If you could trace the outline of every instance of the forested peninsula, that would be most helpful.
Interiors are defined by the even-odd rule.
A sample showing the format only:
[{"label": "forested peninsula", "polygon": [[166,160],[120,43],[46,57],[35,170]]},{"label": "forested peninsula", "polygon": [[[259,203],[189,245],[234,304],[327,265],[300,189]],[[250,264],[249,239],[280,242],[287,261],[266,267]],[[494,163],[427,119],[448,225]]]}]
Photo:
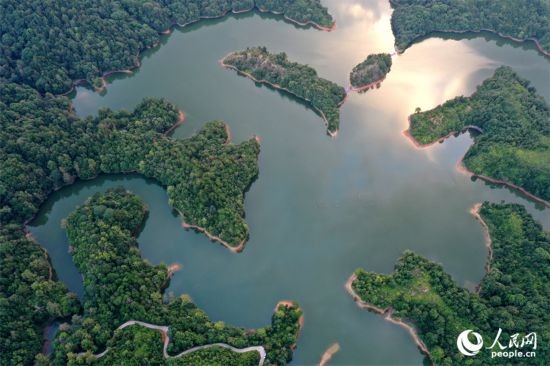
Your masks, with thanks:
[{"label": "forested peninsula", "polygon": [[[196,307],[187,295],[164,300],[164,289],[168,286],[171,274],[165,265],[153,266],[141,258],[136,237],[144,223],[147,212],[145,205],[138,197],[122,188],[96,194],[67,218],[66,227],[74,261],[79,271],[83,276],[85,292],[82,313],[71,318],[70,322],[61,325],[56,338],[52,365],[75,365],[86,364],[111,365],[165,364],[170,365],[198,364],[205,365],[258,365],[261,354],[265,353],[265,364],[284,365],[291,359],[301,313],[296,304],[278,304],[272,319],[272,325],[258,330],[248,330],[210,321],[205,313]],[[183,353],[187,350],[213,344],[222,344],[241,349],[258,345],[257,351],[239,353],[219,346]],[[163,340],[166,336],[170,339],[163,350]],[[129,326],[116,330],[121,325],[127,322]]]},{"label": "forested peninsula", "polygon": [[161,34],[170,32],[172,26],[184,26],[202,19],[222,17],[230,12],[240,13],[255,10],[282,15],[288,20],[301,25],[312,25],[320,29],[333,30],[334,22],[326,7],[322,6],[319,0],[169,0],[133,1],[82,0],[45,2],[38,0],[1,2],[0,7],[0,77],[12,82],[30,85],[39,91],[60,94],[69,92],[75,83],[85,82],[97,89],[104,88],[104,77],[115,72],[128,72],[139,65],[139,53],[160,43]]},{"label": "forested peninsula", "polygon": [[526,80],[522,79],[510,67],[499,67],[492,77],[484,81],[470,97],[461,96],[446,102],[430,111],[416,113],[410,116],[410,129],[405,133],[412,137],[419,146],[445,140],[449,136],[470,129],[475,130],[474,143],[463,158],[463,165],[476,176],[494,183],[507,185],[521,191],[531,197],[550,205],[550,113],[550,108],[547,103]]},{"label": "forested peninsula", "polygon": [[355,66],[350,74],[350,82],[352,90],[361,91],[366,90],[382,82],[391,68],[392,62],[391,55],[386,53],[381,53],[379,54],[372,54],[368,56],[366,60]]},{"label": "forested peninsula", "polygon": [[[527,333],[534,332],[539,336],[536,357],[529,359],[529,365],[547,365],[550,354],[545,340],[550,332],[550,314],[548,310],[548,299],[550,295],[550,234],[543,231],[542,226],[529,215],[523,206],[516,204],[494,204],[486,202],[479,208],[479,216],[491,236],[487,272],[475,294],[462,288],[444,271],[442,266],[411,252],[406,252],[399,260],[392,275],[380,274],[359,269],[350,277],[348,289],[360,306],[385,316],[389,320],[404,326],[412,325],[411,332],[416,335],[419,348],[423,348],[433,365],[499,365],[508,359],[492,358],[489,350],[484,349],[474,357],[465,358],[456,347],[457,337],[463,330],[472,329],[481,334],[488,348],[497,335],[498,328],[502,329],[500,340],[501,344],[508,346],[508,341],[513,334],[520,332],[519,344]],[[532,344],[524,346],[523,351],[532,351]],[[503,350],[496,346],[495,351]]]},{"label": "forested peninsula", "polygon": [[223,122],[215,121],[207,123],[195,136],[185,140],[177,140],[167,137],[163,134],[182,119],[175,106],[163,100],[147,99],[132,112],[122,111],[100,110],[97,117],[81,119],[75,116],[67,97],[43,96],[30,87],[7,83],[0,83],[0,160],[2,164],[0,171],[0,275],[0,293],[2,297],[0,304],[1,364],[29,364],[41,347],[43,325],[49,320],[70,315],[77,305],[76,301],[55,278],[46,253],[34,242],[26,237],[24,224],[31,220],[50,193],[79,179],[91,179],[99,174],[135,172],[154,179],[167,188],[170,205],[183,213],[185,222],[200,227],[219,238],[220,242],[230,248],[241,248],[248,237],[248,228],[244,220],[243,195],[258,174],[257,162],[260,146],[254,138],[237,145],[228,143],[227,129]]},{"label": "forested peninsula", "polygon": [[314,69],[309,66],[289,61],[285,53],[272,54],[264,47],[253,47],[245,50],[231,53],[225,56],[221,61],[222,66],[233,69],[256,82],[265,84],[293,95],[307,102],[321,115],[327,127],[327,133],[332,136],[336,136],[339,126],[339,107],[345,101],[346,93],[344,88],[328,80],[319,77]]},{"label": "forested peninsula", "polygon": [[523,1],[511,0],[501,0],[497,1],[485,0],[389,0],[394,10],[391,19],[391,25],[395,38],[395,47],[398,52],[403,52],[415,42],[431,35],[436,32],[449,33],[462,33],[488,31],[517,42],[533,41],[540,52],[550,57],[550,3],[546,0],[531,0],[527,3]]}]

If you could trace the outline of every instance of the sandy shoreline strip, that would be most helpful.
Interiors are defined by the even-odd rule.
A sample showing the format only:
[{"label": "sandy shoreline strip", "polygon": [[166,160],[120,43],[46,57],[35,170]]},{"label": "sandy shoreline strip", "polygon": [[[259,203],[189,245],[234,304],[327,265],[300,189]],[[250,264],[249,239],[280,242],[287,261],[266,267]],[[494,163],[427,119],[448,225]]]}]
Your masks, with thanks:
[{"label": "sandy shoreline strip", "polygon": [[381,79],[365,85],[363,86],[358,87],[354,86],[351,82],[351,78],[350,81],[349,90],[358,92],[362,92],[363,91],[379,85],[385,80],[385,77]]},{"label": "sandy shoreline strip", "polygon": [[476,203],[469,211],[481,225],[483,230],[484,242],[487,249],[487,257],[486,262],[484,268],[484,274],[482,279],[475,289],[475,293],[479,293],[481,289],[481,284],[490,271],[493,258],[493,252],[492,241],[490,235],[488,226],[481,216],[479,212],[481,207],[482,207],[482,203]]},{"label": "sandy shoreline strip", "polygon": [[334,354],[335,354],[340,350],[340,346],[339,343],[335,342],[327,348],[327,349],[323,354],[319,363],[319,366],[326,366],[332,358]]},{"label": "sandy shoreline strip", "polygon": [[[312,104],[311,100],[308,99],[296,94],[288,89],[272,83],[266,80],[262,79],[257,79],[251,74],[247,72],[243,71],[232,65],[227,64],[223,61],[234,52],[230,52],[222,58],[219,62],[222,67],[236,71],[237,73],[246,77],[254,81],[254,82],[267,85],[275,89],[284,91],[294,96],[298,99],[306,101],[315,111],[319,113],[324,122],[325,126],[327,129],[326,131],[328,135],[334,138],[338,136],[338,130],[332,131],[329,128],[329,123],[323,111],[318,108]],[[339,108],[346,99],[345,97],[338,105]]]},{"label": "sandy shoreline strip", "polygon": [[185,113],[183,111],[179,110],[178,113],[178,119],[169,129],[165,131],[163,135],[164,137],[168,137],[168,136],[171,132],[185,121],[186,117]]},{"label": "sandy shoreline strip", "polygon": [[[293,307],[297,307],[297,310],[302,312],[298,321],[299,325],[299,326],[295,335],[295,342],[299,338],[300,333],[304,323],[304,315],[302,309],[298,306],[292,301],[288,300],[282,300],[277,303],[274,311],[278,311],[277,310],[280,306]],[[291,346],[291,350],[296,350],[297,344],[296,342]]]},{"label": "sandy shoreline strip", "polygon": [[[239,10],[226,10],[223,14],[216,16],[200,16],[196,19],[189,22],[180,24],[176,22],[173,23],[166,29],[157,33],[161,35],[170,35],[175,27],[179,27],[182,28],[200,21],[200,20],[213,19],[217,19],[225,17],[228,13],[239,14],[250,12],[256,10],[262,13],[270,13],[276,15],[283,15],[284,19],[292,23],[302,26],[308,26],[310,25],[319,30],[326,31],[332,31],[336,29],[336,23],[334,22],[332,28],[324,27],[312,21],[304,23],[299,22],[280,13],[275,12],[258,8],[255,5],[249,9]],[[102,82],[101,87],[96,87],[92,86],[95,92],[101,92],[106,88],[107,84],[106,77],[119,73],[126,74],[132,74],[135,69],[141,67],[141,63],[140,59],[143,52],[149,49],[157,47],[160,43],[159,41],[147,46],[142,50],[138,52],[136,56],[137,60],[136,64],[131,66],[126,69],[114,70],[105,71],[100,78]],[[86,79],[77,79],[72,82],[70,88],[65,92],[54,95],[61,96],[65,96],[73,92],[77,86],[82,85],[89,84]]]},{"label": "sandy shoreline strip", "polygon": [[233,253],[238,253],[245,249],[246,240],[242,240],[237,246],[233,246],[228,243],[222,239],[210,233],[204,228],[184,222],[182,222],[182,227],[187,230],[193,229],[207,236],[211,240],[219,243],[225,247]]},{"label": "sandy shoreline strip", "polygon": [[[530,193],[523,188],[507,181],[493,178],[470,171],[463,164],[464,156],[457,162],[456,169],[461,173],[475,177],[494,184],[501,185],[520,192],[527,197],[543,204],[547,207],[550,207],[550,202],[543,199]],[[426,144],[419,143],[410,133],[410,115],[408,118],[409,124],[409,128],[402,133],[409,139],[418,150],[424,149],[432,146],[438,143],[441,143],[450,137],[460,133],[463,133],[467,130],[472,129],[480,132],[484,131],[480,127],[471,125],[466,126],[460,131],[454,131],[440,138],[433,142]]]},{"label": "sandy shoreline strip", "polygon": [[530,37],[523,39],[517,38],[503,34],[494,30],[488,29],[481,29],[477,30],[466,30],[462,31],[450,30],[442,30],[431,32],[427,34],[422,36],[418,36],[413,39],[405,49],[401,49],[394,45],[395,50],[398,55],[402,54],[415,43],[422,39],[429,38],[438,33],[443,34],[459,34],[459,35],[467,33],[481,33],[486,32],[494,34],[502,38],[513,41],[519,43],[524,43],[533,42],[539,52],[548,57],[550,56],[550,52],[545,50],[540,43],[538,39]]},{"label": "sandy shoreline strip", "polygon": [[345,285],[346,290],[352,297],[356,303],[360,308],[364,308],[383,316],[385,320],[389,321],[402,327],[406,329],[409,333],[413,339],[417,346],[427,357],[430,361],[432,366],[435,366],[435,364],[431,358],[430,354],[426,346],[423,341],[419,338],[418,334],[414,328],[399,318],[393,317],[393,310],[391,307],[384,309],[377,307],[362,300],[355,292],[352,287],[352,284],[357,278],[355,274],[352,274],[348,279]]}]

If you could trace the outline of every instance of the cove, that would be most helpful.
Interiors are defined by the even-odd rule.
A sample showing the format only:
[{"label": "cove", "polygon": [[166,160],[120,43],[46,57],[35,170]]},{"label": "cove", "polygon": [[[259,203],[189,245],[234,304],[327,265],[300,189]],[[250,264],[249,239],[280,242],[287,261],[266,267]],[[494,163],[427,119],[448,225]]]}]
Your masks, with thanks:
[{"label": "cove", "polygon": [[346,86],[351,69],[370,53],[393,52],[393,38],[389,22],[391,11],[386,1],[323,1],[338,23],[337,31],[325,32],[295,27],[280,19],[251,13],[200,23],[178,30],[166,38],[162,47],[148,52],[133,76],[113,77],[102,96],[80,86],[73,101],[80,116],[96,113],[99,107],[132,108],[145,96],[161,96],[178,105],[189,118],[174,131],[173,137],[191,136],[206,120],[223,119],[229,124],[235,143],[256,134],[261,136],[260,175],[246,196],[246,219],[250,226],[250,240],[241,254],[233,254],[200,234],[185,231],[167,203],[166,192],[155,183],[136,176],[106,176],[64,188],[50,197],[29,229],[50,254],[57,274],[74,291],[81,291],[81,279],[70,258],[61,220],[95,192],[121,185],[139,195],[148,205],[151,212],[139,239],[142,255],[153,263],[180,263],[184,268],[174,275],[169,291],[188,294],[214,320],[247,327],[259,327],[269,322],[274,304],[283,298],[297,301],[304,310],[305,320],[292,365],[315,365],[329,346],[338,341],[341,350],[333,355],[329,365],[421,365],[422,357],[407,331],[357,307],[343,287],[349,274],[358,267],[390,274],[396,260],[406,248],[441,263],[459,284],[473,289],[482,276],[487,253],[481,227],[468,211],[479,200],[520,202],[549,230],[550,211],[510,190],[471,179],[454,168],[472,141],[467,134],[419,151],[401,134],[408,126],[407,117],[417,106],[426,111],[459,94],[468,95],[500,65],[507,64],[533,83],[541,95],[550,100],[549,62],[528,44],[518,44],[495,37],[457,38],[431,38],[412,46],[404,54],[393,58],[392,69],[380,87],[363,94],[351,93],[341,109],[341,125],[337,139],[326,137],[320,117],[302,103],[221,68],[217,61],[228,52],[262,44],[274,52],[286,52],[293,60],[313,66],[322,77]]}]

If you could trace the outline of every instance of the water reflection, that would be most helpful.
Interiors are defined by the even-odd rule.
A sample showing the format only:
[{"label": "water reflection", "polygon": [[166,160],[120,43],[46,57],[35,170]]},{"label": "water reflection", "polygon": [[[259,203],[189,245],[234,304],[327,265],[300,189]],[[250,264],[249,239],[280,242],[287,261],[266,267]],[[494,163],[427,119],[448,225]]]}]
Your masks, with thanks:
[{"label": "water reflection", "polygon": [[342,287],[348,275],[358,266],[389,274],[398,256],[408,248],[442,263],[460,284],[471,288],[482,276],[486,253],[481,228],[467,210],[480,200],[520,202],[549,229],[550,212],[505,188],[493,187],[457,172],[454,166],[472,143],[467,133],[419,151],[402,135],[408,116],[417,106],[425,111],[459,94],[469,94],[501,64],[508,64],[534,83],[541,94],[550,99],[548,60],[522,46],[481,38],[459,40],[432,38],[417,44],[395,59],[392,70],[380,88],[362,94],[352,93],[341,109],[341,132],[335,141],[327,137],[321,119],[306,106],[221,68],[216,62],[227,52],[261,44],[276,52],[285,50],[291,59],[314,66],[322,76],[346,86],[350,70],[372,52],[393,52],[393,39],[389,23],[391,10],[387,1],[330,1],[325,2],[336,19],[338,30],[329,33],[293,27],[277,17],[248,14],[195,24],[165,38],[166,45],[145,55],[142,68],[133,76],[121,78],[109,85],[104,96],[79,88],[73,103],[79,115],[95,114],[99,107],[132,108],[145,96],[162,96],[177,104],[189,117],[173,136],[190,137],[206,120],[223,119],[229,122],[234,140],[241,141],[257,133],[262,137],[259,180],[252,185],[245,202],[251,238],[244,253],[234,255],[196,233],[183,231],[179,219],[172,214],[162,187],[138,177],[106,177],[75,185],[57,193],[45,204],[31,231],[48,250],[61,279],[77,292],[81,279],[67,253],[66,236],[58,223],[93,193],[120,184],[141,196],[150,208],[150,215],[139,240],[142,255],[153,263],[178,261],[184,269],[175,276],[169,289],[175,293],[188,293],[213,319],[247,327],[260,327],[269,322],[273,305],[283,297],[299,301],[307,316],[293,364],[315,364],[328,344],[338,341],[342,347],[330,364],[421,364],[422,357],[406,332],[375,315],[358,309]]}]

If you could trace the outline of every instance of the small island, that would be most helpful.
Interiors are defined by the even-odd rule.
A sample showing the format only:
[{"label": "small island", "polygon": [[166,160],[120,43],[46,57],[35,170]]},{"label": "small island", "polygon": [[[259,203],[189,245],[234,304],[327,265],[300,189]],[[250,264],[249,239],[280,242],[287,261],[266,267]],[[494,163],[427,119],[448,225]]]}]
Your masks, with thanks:
[{"label": "small island", "polygon": [[272,54],[264,47],[253,47],[245,50],[231,53],[225,56],[221,61],[222,66],[233,69],[256,82],[265,84],[276,89],[281,90],[307,102],[315,110],[321,115],[327,127],[327,133],[332,136],[336,136],[340,123],[339,108],[346,98],[346,92],[344,88],[328,80],[319,77],[314,69],[309,66],[289,61],[285,53]]},{"label": "small island", "polygon": [[548,24],[550,16],[550,7],[546,0],[534,0],[527,2],[512,0],[486,1],[478,1],[456,0],[452,1],[432,0],[389,0],[394,10],[391,19],[391,25],[395,38],[395,48],[398,53],[403,52],[414,43],[439,32],[444,33],[461,34],[487,32],[495,33],[501,37],[517,42],[532,41],[543,55],[550,56],[550,34]]},{"label": "small island", "polygon": [[[400,258],[392,275],[381,274],[358,269],[350,278],[346,287],[359,306],[384,316],[387,320],[404,327],[409,331],[421,351],[426,354],[432,365],[455,365],[464,364],[464,357],[456,348],[457,337],[463,330],[472,329],[481,334],[488,346],[495,339],[498,329],[502,328],[501,342],[506,345],[513,334],[520,332],[522,338],[529,332],[546,335],[550,329],[550,315],[547,309],[547,300],[550,295],[550,276],[548,272],[548,261],[550,257],[550,234],[544,232],[540,223],[536,222],[523,206],[516,204],[495,204],[486,202],[475,207],[474,213],[488,231],[491,239],[485,275],[475,293],[460,287],[444,270],[442,266],[409,251]],[[483,349],[474,359],[473,365],[502,365],[502,359],[491,357],[491,351]],[[547,350],[537,350],[537,358],[543,365],[548,358]],[[531,351],[533,346],[527,346],[521,351]]]},{"label": "small island", "polygon": [[277,304],[270,326],[256,330],[230,326],[221,321],[214,322],[185,295],[164,300],[164,291],[169,285],[171,274],[167,265],[154,266],[142,259],[136,238],[147,217],[147,208],[140,198],[122,188],[115,188],[103,193],[97,193],[67,218],[67,234],[72,250],[73,259],[84,280],[85,292],[82,312],[60,326],[52,361],[53,365],[84,364],[92,360],[98,365],[138,365],[147,360],[147,364],[164,365],[203,365],[207,364],[230,365],[286,365],[291,359],[303,314],[297,305],[288,301]]},{"label": "small island", "polygon": [[350,79],[351,89],[357,91],[363,91],[369,89],[382,82],[391,68],[392,64],[391,54],[381,53],[379,54],[372,54],[368,56],[366,60],[355,66],[350,74]]},{"label": "small island", "polygon": [[129,2],[113,0],[103,6],[98,6],[82,0],[44,4],[36,0],[29,3],[10,1],[5,6],[10,8],[0,12],[0,21],[5,27],[3,44],[11,50],[3,52],[1,76],[8,80],[31,86],[43,93],[69,94],[77,84],[85,84],[100,92],[105,88],[107,76],[119,73],[131,74],[140,64],[140,52],[160,45],[162,35],[170,34],[174,27],[182,27],[207,19],[221,18],[231,13],[243,13],[256,11],[275,14],[298,26],[312,26],[320,30],[329,31],[336,29],[334,20],[320,0],[233,0],[137,1]]},{"label": "small island", "polygon": [[424,112],[418,111],[409,117],[411,127],[405,133],[419,147],[424,147],[444,140],[448,137],[467,130],[473,131],[474,144],[463,158],[464,171],[492,183],[505,185],[521,192],[531,198],[550,206],[550,133],[550,107],[547,103],[526,80],[522,79],[510,67],[499,67],[492,77],[484,81],[470,97],[461,96],[448,101],[432,110]]}]

